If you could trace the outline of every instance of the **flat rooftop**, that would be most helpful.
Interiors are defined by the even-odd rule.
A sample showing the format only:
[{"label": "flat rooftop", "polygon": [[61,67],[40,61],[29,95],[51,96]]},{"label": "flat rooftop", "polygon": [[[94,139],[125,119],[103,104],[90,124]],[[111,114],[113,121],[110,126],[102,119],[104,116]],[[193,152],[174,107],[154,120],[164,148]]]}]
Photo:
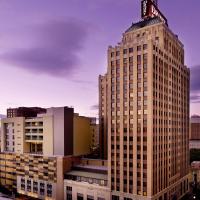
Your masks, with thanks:
[{"label": "flat rooftop", "polygon": [[107,181],[108,179],[108,168],[105,166],[88,165],[77,165],[73,166],[72,170],[66,173],[65,172],[65,177],[73,176],[78,177],[90,178],[95,179],[103,180]]},{"label": "flat rooftop", "polygon": [[90,172],[81,171],[75,170],[73,170],[65,174],[68,176],[77,176],[81,177],[90,178],[98,179],[107,181],[108,177],[107,178],[107,174],[96,173]]},{"label": "flat rooftop", "polygon": [[84,169],[88,170],[86,169],[90,170],[90,169],[103,171],[107,171],[109,169],[105,166],[101,166],[87,165],[75,165],[74,168],[79,168]]}]

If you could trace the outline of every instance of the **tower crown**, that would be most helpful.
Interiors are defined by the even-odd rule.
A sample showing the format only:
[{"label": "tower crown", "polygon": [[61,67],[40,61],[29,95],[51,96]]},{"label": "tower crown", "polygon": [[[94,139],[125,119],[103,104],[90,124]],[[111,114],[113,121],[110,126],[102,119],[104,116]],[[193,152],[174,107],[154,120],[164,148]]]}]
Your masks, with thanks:
[{"label": "tower crown", "polygon": [[168,26],[168,23],[166,18],[159,9],[158,6],[157,0],[142,0],[141,3],[141,15],[142,19],[146,20],[147,19],[151,18],[158,17]]}]

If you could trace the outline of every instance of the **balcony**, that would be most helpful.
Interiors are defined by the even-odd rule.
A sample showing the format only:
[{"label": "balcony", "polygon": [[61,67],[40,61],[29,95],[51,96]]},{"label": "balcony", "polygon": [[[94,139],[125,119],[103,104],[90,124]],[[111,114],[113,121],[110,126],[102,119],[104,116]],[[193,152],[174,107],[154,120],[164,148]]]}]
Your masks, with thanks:
[{"label": "balcony", "polygon": [[43,141],[43,129],[29,129],[25,131],[25,139],[28,143],[30,140],[30,142],[34,141],[39,142]]},{"label": "balcony", "polygon": [[42,142],[43,140],[43,136],[41,135],[26,135],[25,138],[26,142],[34,142],[32,141],[38,142]]},{"label": "balcony", "polygon": [[32,122],[27,121],[26,123],[25,121],[25,127],[29,127],[27,128],[34,127],[43,127],[43,122],[41,121],[30,121]]},{"label": "balcony", "polygon": [[43,129],[26,129],[25,132],[25,134],[43,134]]}]

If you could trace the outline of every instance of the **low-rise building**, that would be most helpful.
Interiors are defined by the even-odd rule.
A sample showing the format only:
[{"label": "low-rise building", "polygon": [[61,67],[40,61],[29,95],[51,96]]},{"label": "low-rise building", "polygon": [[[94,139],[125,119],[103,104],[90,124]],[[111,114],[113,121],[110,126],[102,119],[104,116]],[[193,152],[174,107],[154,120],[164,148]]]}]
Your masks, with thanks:
[{"label": "low-rise building", "polygon": [[189,181],[191,182],[195,181],[194,180],[195,175],[197,179],[197,182],[200,182],[200,161],[194,161],[191,163],[190,172]]},{"label": "low-rise building", "polygon": [[9,190],[25,196],[32,197],[39,199],[43,199],[60,200],[64,199],[64,174],[72,169],[72,165],[80,164],[80,156],[84,156],[90,154],[91,150],[91,139],[94,131],[92,131],[94,124],[91,124],[91,118],[82,116],[75,114],[73,108],[65,107],[60,107],[56,108],[47,108],[45,113],[38,113],[37,116],[13,116],[10,113],[10,117],[1,120],[1,142],[0,165],[0,185]]},{"label": "low-rise building", "polygon": [[192,149],[200,149],[200,116],[196,115],[195,115],[191,117],[190,120],[190,135],[189,148]]},{"label": "low-rise building", "polygon": [[50,108],[46,109],[46,113],[39,114],[35,117],[13,117],[2,119],[1,123],[2,127],[2,138],[1,147],[2,151],[19,153],[21,154],[25,153],[29,153],[47,155],[58,155],[63,156],[72,155],[77,156],[90,154],[91,150],[92,143],[91,139],[94,132],[94,126],[91,122],[91,118],[82,116],[75,114],[73,108],[65,107],[61,107],[57,108]]},{"label": "low-rise building", "polygon": [[65,174],[64,187],[64,195],[65,195],[64,199],[69,200],[77,199],[80,200],[85,200],[83,199],[92,200],[110,200],[111,192],[108,186],[107,161],[99,160],[91,160],[83,159],[80,165],[77,165],[73,167],[71,171],[70,171]]},{"label": "low-rise building", "polygon": [[189,143],[189,148],[192,149],[200,149],[200,140],[190,140]]},{"label": "low-rise building", "polygon": [[15,191],[17,190],[16,187],[16,155],[12,153],[0,153],[0,186],[2,186],[7,189],[11,191]]},{"label": "low-rise building", "polygon": [[0,185],[9,190],[20,194],[39,199],[45,199],[58,200],[64,198],[63,185],[64,187],[64,173],[72,168],[72,163],[79,163],[81,159],[70,156],[62,157],[64,156],[47,156],[32,154],[3,153],[0,153],[0,162],[1,166],[0,171]]},{"label": "low-rise building", "polygon": [[91,137],[92,135],[91,140],[91,150],[94,151],[98,149],[99,147],[99,124],[96,123],[96,118],[91,118],[91,123],[90,121],[91,127],[91,133],[92,131]]},{"label": "low-rise building", "polygon": [[45,108],[35,107],[20,107],[16,108],[8,108],[7,111],[7,118],[18,117],[36,117],[37,115],[37,114],[41,113],[45,113],[46,111],[46,109]]}]

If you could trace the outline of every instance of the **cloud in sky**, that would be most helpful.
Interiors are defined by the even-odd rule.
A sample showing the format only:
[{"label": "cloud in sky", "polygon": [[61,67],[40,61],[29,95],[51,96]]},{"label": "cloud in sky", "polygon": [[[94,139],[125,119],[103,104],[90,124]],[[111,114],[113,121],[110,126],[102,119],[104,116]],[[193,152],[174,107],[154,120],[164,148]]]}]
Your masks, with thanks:
[{"label": "cloud in sky", "polygon": [[30,33],[30,39],[34,39],[32,44],[28,46],[22,44],[19,48],[14,47],[9,49],[5,52],[0,55],[0,61],[8,64],[11,66],[17,67],[36,73],[46,74],[54,76],[61,76],[68,77],[72,76],[78,67],[81,61],[79,57],[80,52],[84,48],[84,44],[88,36],[88,25],[80,20],[72,19],[64,20],[54,20],[46,22],[42,24],[33,25],[32,30],[34,30]]},{"label": "cloud in sky", "polygon": [[194,94],[190,96],[190,99],[191,103],[200,103],[200,95],[196,95]]},{"label": "cloud in sky", "polygon": [[200,102],[200,77],[199,79],[200,75],[200,65],[197,65],[190,68],[190,100],[191,104],[196,105],[194,104],[199,104]]},{"label": "cloud in sky", "polygon": [[190,100],[194,101],[199,100],[200,100],[200,95],[191,95],[190,98]]},{"label": "cloud in sky", "polygon": [[93,105],[89,108],[92,110],[98,110],[99,109],[99,105],[97,104]]}]

